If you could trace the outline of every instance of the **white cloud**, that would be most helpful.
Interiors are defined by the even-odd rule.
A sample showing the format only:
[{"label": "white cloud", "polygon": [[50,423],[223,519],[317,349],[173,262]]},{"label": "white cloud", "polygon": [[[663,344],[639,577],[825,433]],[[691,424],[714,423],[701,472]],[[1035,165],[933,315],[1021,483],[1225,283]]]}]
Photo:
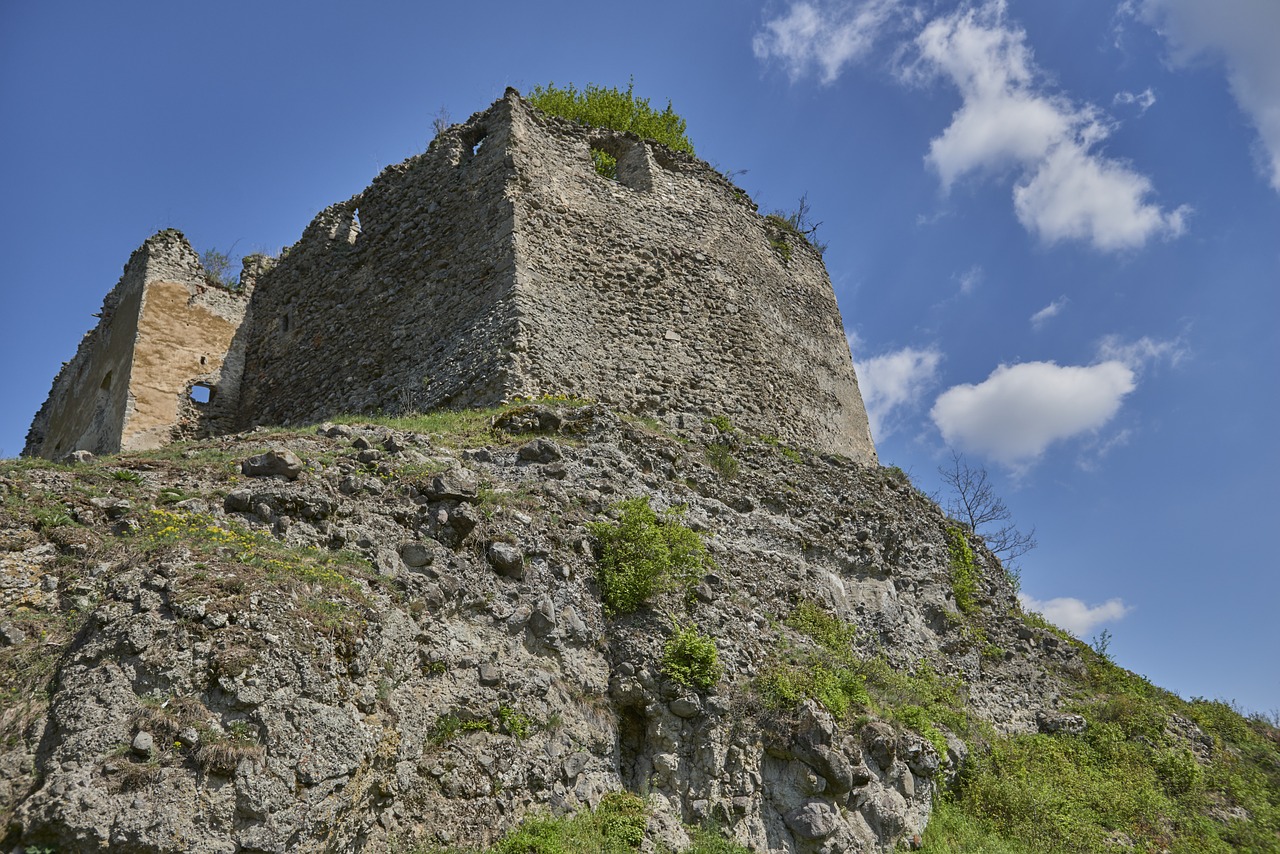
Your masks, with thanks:
[{"label": "white cloud", "polygon": [[1152,88],[1149,87],[1139,94],[1127,91],[1122,91],[1116,94],[1113,100],[1113,104],[1126,106],[1137,105],[1139,109],[1139,115],[1143,114],[1155,104],[1157,99]]},{"label": "white cloud", "polygon": [[755,57],[763,61],[776,59],[784,65],[793,81],[816,69],[823,84],[833,83],[845,65],[861,59],[872,49],[877,37],[902,4],[902,0],[864,0],[860,3],[835,5],[807,2],[792,3],[787,14],[766,22],[762,30],[753,39],[752,46]]},{"label": "white cloud", "polygon": [[1116,415],[1125,397],[1136,388],[1136,373],[1121,361],[1111,360],[1088,366],[1060,366],[1052,362],[1032,362],[1000,366],[982,383],[956,385],[939,395],[930,414],[947,443],[985,456],[1015,470],[1032,464],[1052,443],[1099,430]]},{"label": "white cloud", "polygon": [[861,393],[867,410],[873,436],[879,442],[895,430],[894,416],[902,410],[918,403],[923,395],[936,381],[938,367],[942,360],[942,354],[934,348],[922,349],[907,347],[900,350],[876,356],[866,360],[856,360],[855,365]]},{"label": "white cloud", "polygon": [[945,189],[970,173],[999,174],[1012,168],[1021,176],[1014,190],[1015,211],[1022,225],[1049,243],[1070,239],[1087,241],[1102,251],[1139,247],[1155,236],[1177,236],[1183,232],[1186,208],[1169,212],[1148,201],[1153,189],[1150,180],[1120,161],[1099,155],[1093,149],[1112,129],[1094,105],[1078,106],[1065,97],[1046,92],[1024,31],[1006,21],[1004,0],[990,0],[977,8],[967,7],[929,22],[914,40],[920,58],[904,75],[913,81],[944,77],[958,89],[963,99],[949,126],[931,142],[926,162],[936,170]]},{"label": "white cloud", "polygon": [[1262,170],[1275,190],[1280,193],[1280,40],[1280,3],[1275,0],[1143,0],[1142,11],[1143,18],[1158,28],[1174,48],[1176,61],[1185,62],[1202,53],[1221,58],[1225,64],[1231,92],[1242,110],[1249,115],[1258,132],[1263,154]]},{"label": "white cloud", "polygon": [[1188,356],[1188,351],[1181,339],[1159,340],[1144,336],[1136,340],[1127,342],[1114,334],[1103,338],[1098,346],[1098,360],[1103,361],[1117,361],[1123,363],[1135,372],[1139,372],[1149,364],[1160,361],[1166,361],[1175,366]]},{"label": "white cloud", "polygon": [[1030,317],[1030,321],[1034,329],[1039,329],[1050,319],[1057,316],[1065,307],[1069,302],[1069,298],[1064,295],[1054,300],[1043,308],[1036,312]]},{"label": "white cloud", "polygon": [[984,271],[982,267],[978,265],[974,265],[958,277],[961,295],[970,295],[981,282],[984,276]]},{"label": "white cloud", "polygon": [[1023,226],[1051,243],[1066,239],[1087,240],[1100,250],[1117,250],[1141,246],[1156,234],[1175,238],[1184,232],[1186,216],[1190,210],[1186,205],[1168,213],[1144,201],[1151,191],[1151,181],[1118,162],[1090,154],[1085,147],[1073,142],[1065,142],[1054,148],[1028,177],[1014,189],[1015,212]]},{"label": "white cloud", "polygon": [[1071,597],[1059,597],[1043,601],[1037,600],[1024,594],[1019,594],[1019,600],[1025,610],[1039,612],[1050,622],[1081,638],[1103,623],[1120,620],[1133,609],[1125,604],[1120,598],[1113,598],[1101,604],[1091,606],[1079,599]]}]

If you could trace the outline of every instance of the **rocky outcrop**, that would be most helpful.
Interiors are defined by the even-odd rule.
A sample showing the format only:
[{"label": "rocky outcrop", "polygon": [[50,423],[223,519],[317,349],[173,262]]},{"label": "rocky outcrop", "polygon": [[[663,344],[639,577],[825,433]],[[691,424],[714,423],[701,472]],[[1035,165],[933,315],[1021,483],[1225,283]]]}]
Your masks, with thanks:
[{"label": "rocky outcrop", "polygon": [[[813,698],[781,710],[761,697],[760,680],[786,650],[813,644],[785,622],[802,601],[858,628],[852,653],[903,674],[927,665],[962,684],[968,706],[1002,731],[1035,731],[1037,710],[1057,705],[1060,671],[1079,665],[1068,645],[1018,619],[1013,589],[976,538],[978,614],[962,616],[952,595],[946,518],[897,474],[690,423],[678,436],[631,421],[606,408],[525,406],[450,438],[378,427],[327,425],[312,433],[233,436],[159,454],[96,459],[72,469],[30,466],[4,473],[0,486],[11,499],[0,518],[6,612],[0,658],[6,674],[46,662],[1,718],[0,799],[8,845],[120,851],[374,851],[398,843],[483,846],[538,810],[561,814],[596,805],[605,793],[625,788],[648,798],[651,842],[681,847],[687,825],[710,823],[759,852],[889,851],[923,831],[939,777],[953,773],[965,750],[957,738],[917,733],[883,709],[837,718]],[[671,591],[632,615],[609,615],[601,604],[589,522],[608,519],[620,499],[642,495],[703,535],[713,562],[688,596]],[[707,691],[665,676],[663,648],[675,618],[714,639],[724,675]],[[37,495],[56,495],[65,519],[45,516]]]}]

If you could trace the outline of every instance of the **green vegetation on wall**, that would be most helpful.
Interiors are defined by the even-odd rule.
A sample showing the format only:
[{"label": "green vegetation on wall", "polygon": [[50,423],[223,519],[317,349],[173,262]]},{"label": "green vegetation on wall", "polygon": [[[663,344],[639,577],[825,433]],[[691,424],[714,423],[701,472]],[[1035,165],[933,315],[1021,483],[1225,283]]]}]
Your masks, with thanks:
[{"label": "green vegetation on wall", "polygon": [[954,525],[946,529],[947,541],[950,554],[950,564],[953,593],[958,609],[967,616],[973,614],[976,609],[975,595],[977,590],[977,575],[973,553],[964,530]]},{"label": "green vegetation on wall", "polygon": [[713,638],[699,633],[695,626],[682,626],[676,623],[672,634],[665,643],[661,665],[662,672],[671,679],[685,686],[706,690],[711,688],[720,680],[721,672],[717,649]]},{"label": "green vegetation on wall", "polygon": [[597,578],[606,607],[616,613],[632,613],[659,593],[672,590],[688,591],[711,565],[701,536],[678,522],[679,510],[673,508],[660,516],[650,507],[648,496],[622,501],[617,507],[619,514],[617,522],[589,522],[587,528],[598,541],[600,548]]},{"label": "green vegetation on wall", "polygon": [[655,140],[673,149],[693,154],[693,146],[687,135],[686,121],[674,111],[670,101],[662,111],[652,107],[648,99],[637,97],[633,92],[634,82],[629,82],[626,90],[589,84],[581,91],[571,84],[566,87],[558,87],[553,83],[535,87],[528,95],[529,102],[543,112],[593,126],[634,133],[642,137]]}]

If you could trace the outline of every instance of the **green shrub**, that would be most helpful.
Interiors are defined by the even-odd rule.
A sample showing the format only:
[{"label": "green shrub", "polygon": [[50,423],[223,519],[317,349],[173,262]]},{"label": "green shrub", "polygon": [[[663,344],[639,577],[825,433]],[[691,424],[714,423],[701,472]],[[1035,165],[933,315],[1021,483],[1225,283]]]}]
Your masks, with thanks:
[{"label": "green shrub", "polygon": [[648,816],[647,806],[641,798],[630,793],[618,791],[605,794],[595,812],[595,816],[606,844],[622,844],[634,849],[639,848],[644,840],[644,832]]},{"label": "green shrub", "polygon": [[609,180],[617,180],[617,161],[615,157],[603,149],[596,148],[592,148],[591,152],[594,168],[599,175]]},{"label": "green shrub", "polygon": [[973,553],[964,530],[955,526],[946,528],[946,533],[949,551],[953,594],[958,608],[965,615],[972,615],[977,609],[975,598],[977,590],[977,574]]},{"label": "green shrub", "polygon": [[923,707],[912,705],[907,705],[896,710],[894,716],[895,720],[918,733],[930,742],[941,759],[945,760],[947,753],[947,741],[939,729],[935,726],[928,712]]},{"label": "green shrub", "polygon": [[715,415],[704,419],[705,423],[709,424],[715,427],[719,432],[727,434],[734,432],[734,426],[730,418],[724,415]]},{"label": "green shrub", "polygon": [[693,154],[694,149],[687,135],[686,121],[675,113],[670,102],[660,111],[652,107],[648,99],[635,96],[633,80],[626,90],[589,84],[579,92],[572,83],[563,88],[550,83],[546,86],[536,86],[528,95],[529,102],[543,112],[588,125],[633,133],[642,137],[655,140],[673,149]]},{"label": "green shrub", "polygon": [[664,645],[661,669],[666,676],[683,685],[704,690],[710,689],[720,680],[721,672],[717,649],[712,638],[698,632],[695,626],[682,627],[676,622],[673,633]]},{"label": "green shrub", "polygon": [[726,445],[716,444],[707,445],[706,453],[708,464],[722,477],[729,481],[736,478],[740,468],[739,463]]},{"label": "green shrub", "polygon": [[681,854],[751,854],[750,850],[724,837],[714,828],[703,827],[690,830],[691,846]]},{"label": "green shrub", "polygon": [[239,276],[233,272],[233,262],[231,256],[214,248],[210,248],[200,255],[200,261],[203,268],[205,280],[209,285],[233,290],[239,288]]},{"label": "green shrub", "polygon": [[845,720],[853,709],[865,709],[870,703],[864,676],[850,668],[832,662],[821,656],[801,656],[796,662],[775,664],[766,669],[757,682],[756,687],[766,707],[779,711],[787,711],[797,708],[805,701],[811,699],[817,702],[838,720]]},{"label": "green shrub", "polygon": [[598,539],[600,550],[597,577],[606,607],[617,614],[633,612],[659,593],[671,590],[689,591],[711,563],[701,536],[675,520],[679,511],[672,510],[660,516],[650,507],[648,496],[622,501],[618,506],[620,517],[617,522],[588,522],[588,530]]},{"label": "green shrub", "polygon": [[812,639],[834,655],[843,657],[851,655],[853,644],[857,634],[856,627],[824,611],[811,601],[801,601],[785,620],[787,625]]}]

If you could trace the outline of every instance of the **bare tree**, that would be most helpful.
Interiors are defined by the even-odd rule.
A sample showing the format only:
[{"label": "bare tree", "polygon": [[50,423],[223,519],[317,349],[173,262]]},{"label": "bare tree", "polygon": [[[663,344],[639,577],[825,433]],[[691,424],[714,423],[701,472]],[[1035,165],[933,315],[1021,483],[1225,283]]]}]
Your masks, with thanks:
[{"label": "bare tree", "polygon": [[450,127],[452,123],[450,114],[446,108],[442,106],[432,119],[432,123],[433,137],[438,136],[443,132]]},{"label": "bare tree", "polygon": [[1012,515],[1001,498],[997,496],[984,467],[972,468],[963,455],[953,450],[951,467],[939,467],[938,472],[951,491],[945,508],[949,515],[966,524],[984,539],[989,549],[1010,569],[1016,568],[1016,560],[1036,547],[1034,527],[1029,534],[1021,531],[1011,522]]}]

